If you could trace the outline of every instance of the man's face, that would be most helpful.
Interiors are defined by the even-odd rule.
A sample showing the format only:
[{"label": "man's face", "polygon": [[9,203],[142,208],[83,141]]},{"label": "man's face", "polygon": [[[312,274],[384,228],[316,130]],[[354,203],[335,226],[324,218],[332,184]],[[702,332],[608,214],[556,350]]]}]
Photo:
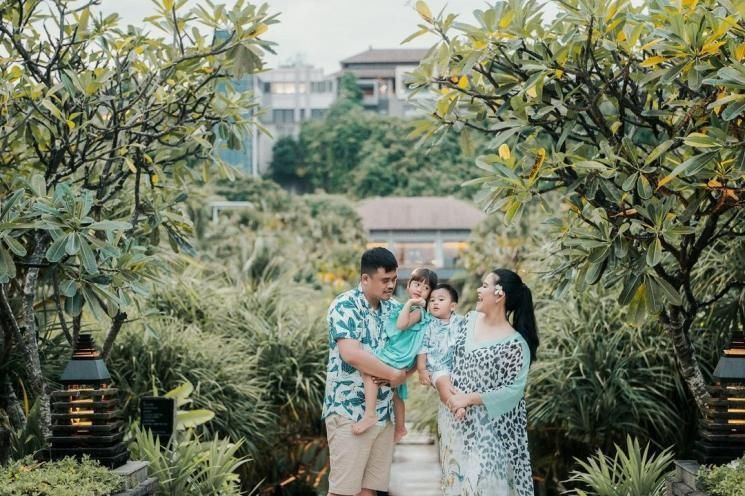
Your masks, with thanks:
[{"label": "man's face", "polygon": [[395,270],[386,272],[384,268],[378,268],[376,272],[372,274],[362,274],[362,281],[367,293],[370,297],[377,298],[381,300],[387,300],[391,298],[395,289],[397,280],[397,273]]}]

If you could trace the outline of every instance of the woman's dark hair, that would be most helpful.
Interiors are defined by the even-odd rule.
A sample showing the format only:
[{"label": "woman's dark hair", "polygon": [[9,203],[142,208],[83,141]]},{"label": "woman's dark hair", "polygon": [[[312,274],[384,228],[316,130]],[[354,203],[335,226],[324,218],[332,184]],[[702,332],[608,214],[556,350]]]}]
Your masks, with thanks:
[{"label": "woman's dark hair", "polygon": [[437,274],[433,271],[427,268],[422,267],[418,267],[413,270],[409,279],[409,285],[412,281],[416,281],[425,283],[429,286],[431,291],[437,286],[438,282],[438,278]]},{"label": "woman's dark hair", "polygon": [[505,293],[506,303],[505,309],[508,317],[512,316],[512,325],[516,331],[520,333],[527,343],[530,351],[531,359],[531,364],[537,357],[537,349],[539,345],[539,341],[531,291],[523,282],[519,275],[514,272],[507,269],[497,269],[492,272],[497,276],[497,280],[496,284],[499,284]]},{"label": "woman's dark hair", "polygon": [[450,294],[451,299],[454,303],[458,303],[459,296],[457,291],[454,287],[449,284],[445,283],[440,283],[435,286],[432,291],[437,290],[445,290]]}]

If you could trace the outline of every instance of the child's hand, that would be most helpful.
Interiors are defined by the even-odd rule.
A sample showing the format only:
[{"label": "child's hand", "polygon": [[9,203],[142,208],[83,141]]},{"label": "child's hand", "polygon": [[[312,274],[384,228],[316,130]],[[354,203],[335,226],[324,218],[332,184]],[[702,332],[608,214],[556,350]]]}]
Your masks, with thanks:
[{"label": "child's hand", "polygon": [[462,420],[464,419],[466,415],[466,411],[465,408],[460,408],[455,412],[454,416],[456,420]]},{"label": "child's hand", "polygon": [[408,302],[410,306],[411,307],[415,307],[413,306],[424,308],[426,305],[426,301],[422,298],[410,298]]},{"label": "child's hand", "polygon": [[420,384],[423,385],[427,386],[431,385],[431,377],[429,373],[426,369],[422,369],[424,370],[418,370],[418,375]]}]

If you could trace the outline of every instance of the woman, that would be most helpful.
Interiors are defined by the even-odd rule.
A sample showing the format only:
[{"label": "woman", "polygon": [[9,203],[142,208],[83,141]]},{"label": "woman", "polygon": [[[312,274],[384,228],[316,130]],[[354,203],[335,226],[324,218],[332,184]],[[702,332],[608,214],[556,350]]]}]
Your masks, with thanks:
[{"label": "woman", "polygon": [[515,272],[499,268],[486,276],[478,292],[476,311],[468,314],[455,335],[443,369],[432,375],[442,401],[438,417],[440,436],[440,454],[443,472],[443,494],[455,496],[530,496],[534,494],[527,438],[527,421],[524,392],[529,366],[535,358],[538,340],[531,292]]}]

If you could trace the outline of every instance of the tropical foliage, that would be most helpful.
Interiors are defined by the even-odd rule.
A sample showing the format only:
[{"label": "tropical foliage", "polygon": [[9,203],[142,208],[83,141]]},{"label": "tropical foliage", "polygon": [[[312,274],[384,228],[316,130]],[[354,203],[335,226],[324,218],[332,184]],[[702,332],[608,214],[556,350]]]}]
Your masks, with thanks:
[{"label": "tropical foliage", "polygon": [[[266,7],[240,2],[231,9],[210,4],[186,10],[184,2],[156,1],[155,12],[145,23],[163,37],[153,35],[143,26],[120,27],[117,15],[102,16],[94,9],[98,1],[0,1],[0,167],[3,171],[0,189],[0,320],[3,330],[0,402],[15,430],[24,427],[27,411],[21,405],[19,395],[38,401],[42,431],[47,435],[50,418],[47,381],[42,375],[39,340],[57,332],[72,344],[85,324],[95,331],[105,331],[102,356],[107,357],[118,334],[147,290],[148,282],[163,276],[169,251],[189,251],[190,224],[179,207],[186,197],[188,185],[231,172],[213,152],[219,143],[235,147],[238,134],[253,126],[247,112],[258,109],[252,95],[235,93],[229,82],[233,77],[261,69],[263,51],[272,45],[259,37],[276,21]],[[216,37],[200,34],[219,30]],[[8,363],[20,364],[21,368],[7,368]]]},{"label": "tropical foliage", "polygon": [[713,466],[702,467],[699,472],[698,476],[699,482],[712,496],[745,496],[745,457],[742,457],[728,464],[717,467]]},{"label": "tropical foliage", "polygon": [[578,496],[663,496],[665,490],[664,483],[664,476],[673,458],[673,454],[667,450],[657,455],[650,453],[648,444],[642,449],[638,439],[629,437],[626,442],[626,450],[616,445],[616,453],[612,458],[600,451],[592,458],[587,461],[578,461],[582,469],[574,472],[571,481],[582,484],[587,490],[578,489],[568,493]]},{"label": "tropical foliage", "polygon": [[80,461],[70,458],[44,463],[35,461],[32,456],[16,460],[0,469],[0,496],[24,496],[32,494],[38,496],[107,496],[120,490],[124,482],[121,476],[113,473],[108,469],[87,458]]},{"label": "tropical foliage", "polygon": [[475,194],[476,188],[461,188],[462,182],[477,177],[478,173],[471,165],[474,143],[460,141],[456,133],[448,133],[436,146],[416,147],[416,141],[406,136],[412,131],[412,123],[407,120],[380,115],[365,111],[360,104],[342,98],[336,102],[324,119],[304,123],[298,139],[284,137],[275,144],[271,175],[283,184],[302,185],[306,189],[320,189],[329,193],[344,193],[357,198],[377,196],[456,196],[467,198]]},{"label": "tropical foliage", "polygon": [[432,14],[424,2],[416,3],[424,22],[417,34],[434,33],[439,38],[410,81],[421,91],[438,88],[431,114],[417,125],[417,133],[425,139],[453,129],[490,138],[487,152],[476,160],[486,175],[477,181],[485,188],[484,205],[489,212],[503,211],[506,222],[518,219],[528,205],[543,201],[548,191],[562,194],[562,205],[554,214],[553,276],[582,291],[593,283],[620,289],[618,303],[629,306],[630,316],[639,323],[654,315],[669,335],[680,371],[700,409],[708,399],[705,380],[692,345],[691,331],[703,313],[716,312],[728,330],[742,326],[745,295],[743,176],[745,172],[745,149],[742,145],[745,79],[745,5],[727,0],[680,1],[570,0],[557,3],[558,17],[545,24],[542,9],[536,1],[508,0],[475,12],[476,24],[465,24],[449,13]]}]

